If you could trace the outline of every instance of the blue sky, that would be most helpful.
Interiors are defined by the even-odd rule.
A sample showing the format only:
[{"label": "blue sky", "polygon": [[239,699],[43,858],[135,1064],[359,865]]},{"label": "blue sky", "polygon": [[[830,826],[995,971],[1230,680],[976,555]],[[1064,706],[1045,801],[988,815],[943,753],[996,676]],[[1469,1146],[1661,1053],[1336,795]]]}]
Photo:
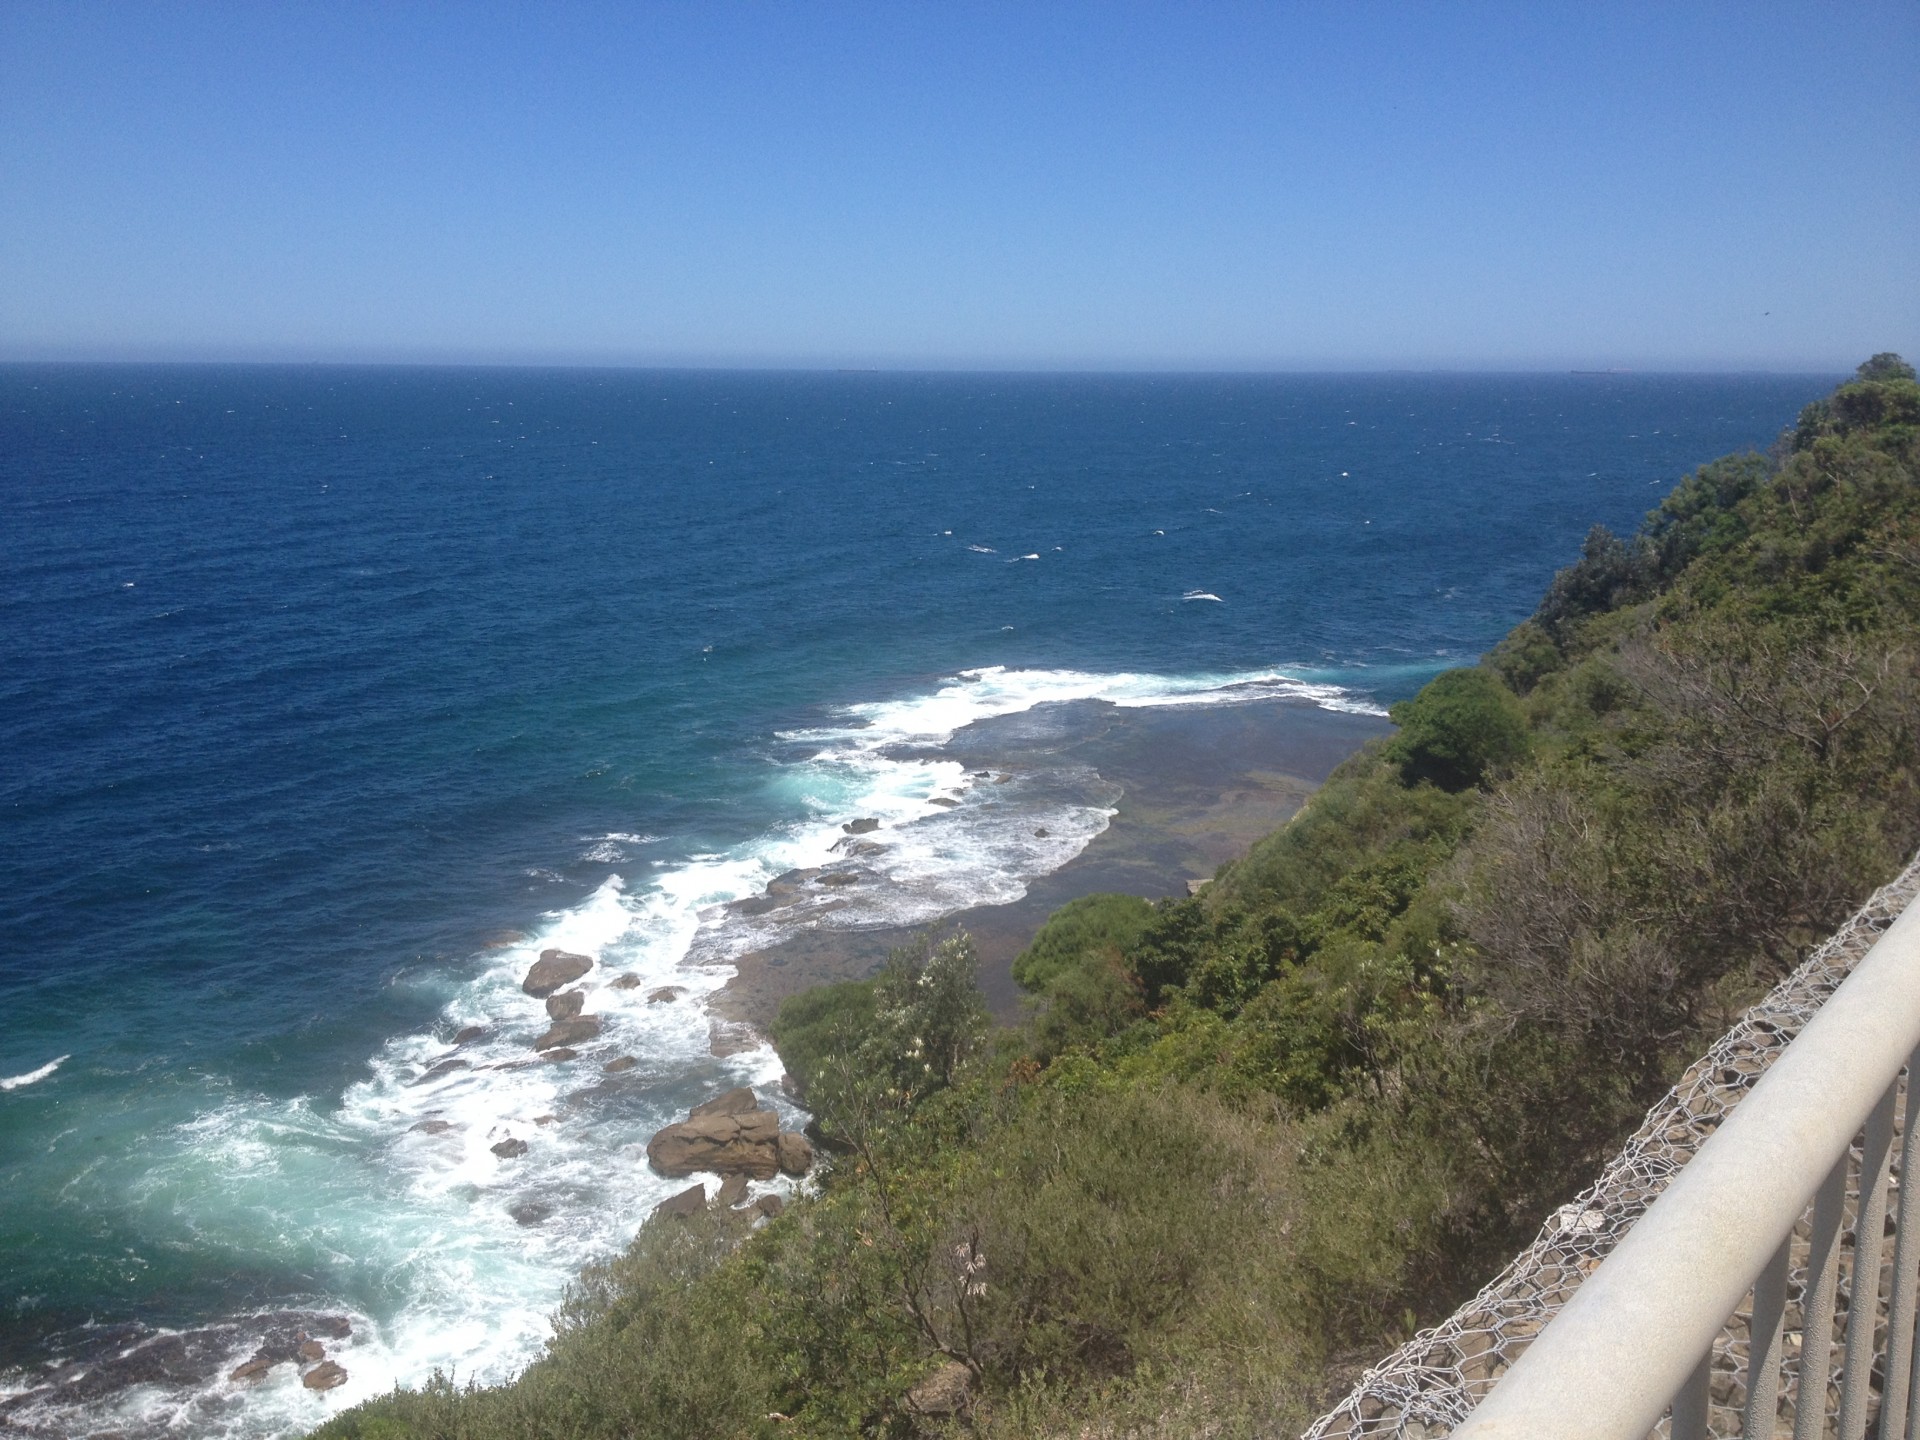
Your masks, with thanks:
[{"label": "blue sky", "polygon": [[0,357],[1122,368],[1843,368],[1878,349],[1920,350],[1920,6],[1899,3],[1476,5],[725,3],[623,5],[0,3]]}]

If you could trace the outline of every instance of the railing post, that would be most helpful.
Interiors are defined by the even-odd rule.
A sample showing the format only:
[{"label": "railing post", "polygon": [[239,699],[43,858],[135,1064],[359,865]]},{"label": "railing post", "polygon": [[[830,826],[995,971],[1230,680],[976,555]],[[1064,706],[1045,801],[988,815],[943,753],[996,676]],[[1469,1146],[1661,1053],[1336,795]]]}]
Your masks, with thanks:
[{"label": "railing post", "polygon": [[1783,1328],[1791,1261],[1792,1237],[1790,1233],[1755,1282],[1753,1315],[1750,1324],[1747,1393],[1742,1432],[1744,1440],[1774,1440],[1784,1334]]},{"label": "railing post", "polygon": [[1867,1122],[1864,1133],[1849,1290],[1849,1300],[1839,1419],[1839,1440],[1863,1440],[1866,1427],[1879,1307],[1880,1260],[1883,1248],[1888,1178],[1895,1104],[1899,1083],[1897,1075]]},{"label": "railing post", "polygon": [[1840,1157],[1817,1192],[1814,1203],[1807,1276],[1801,1299],[1802,1325],[1795,1412],[1794,1440],[1822,1440],[1831,1365],[1832,1328],[1839,1263],[1839,1243],[1843,1221],[1850,1156],[1850,1146]]},{"label": "railing post", "polygon": [[1920,1072],[1920,1050],[1916,1050],[1907,1062],[1906,1107],[1900,1165],[1900,1198],[1896,1222],[1896,1243],[1889,1311],[1887,1355],[1880,1435],[1882,1440],[1903,1440],[1912,1430],[1905,1425],[1913,1350],[1916,1282],[1920,1280],[1920,1180],[1914,1169],[1920,1162],[1920,1115],[1915,1114],[1915,1078]]},{"label": "railing post", "polygon": [[1709,1419],[1711,1373],[1714,1351],[1709,1347],[1696,1368],[1675,1399],[1672,1413],[1671,1440],[1710,1440]]}]

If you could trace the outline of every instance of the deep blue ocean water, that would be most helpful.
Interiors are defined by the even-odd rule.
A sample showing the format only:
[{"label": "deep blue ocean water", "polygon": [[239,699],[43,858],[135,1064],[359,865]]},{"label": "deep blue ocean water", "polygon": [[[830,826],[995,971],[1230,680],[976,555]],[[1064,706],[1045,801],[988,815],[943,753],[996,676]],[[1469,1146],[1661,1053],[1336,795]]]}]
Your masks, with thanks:
[{"label": "deep blue ocean water", "polygon": [[[1372,709],[1481,652],[1525,614],[1595,520],[1626,530],[1689,467],[1769,441],[1836,377],[1487,376],[1143,377],[0,366],[0,1368],[0,1402],[123,1323],[188,1328],[282,1305],[319,1305],[353,1315],[349,1388],[315,1398],[285,1368],[263,1389],[153,1382],[15,1423],[270,1435],[437,1366],[500,1376],[531,1357],[567,1274],[616,1245],[669,1188],[634,1157],[650,1130],[719,1081],[774,1085],[778,1062],[763,1048],[716,1060],[698,998],[725,980],[728,948],[769,937],[722,908],[791,866],[825,864],[846,818],[884,816],[896,842],[833,925],[931,919],[1061,865],[1106,823],[1098,777],[1019,777],[987,798],[939,748],[967,720],[1085,696],[1131,705],[1249,703],[1278,695]],[[558,943],[647,983],[593,998],[637,1070],[596,1086],[518,1063],[536,1004],[516,989],[530,954]],[[491,1025],[469,1071],[418,1083],[459,1023]],[[509,1133],[546,1147],[539,1169],[508,1170],[487,1147]],[[694,991],[686,1002],[648,1007],[645,989],[672,981]],[[553,1213],[535,1226],[507,1214],[530,1196]],[[410,1130],[423,1117],[455,1122],[445,1137]]]}]

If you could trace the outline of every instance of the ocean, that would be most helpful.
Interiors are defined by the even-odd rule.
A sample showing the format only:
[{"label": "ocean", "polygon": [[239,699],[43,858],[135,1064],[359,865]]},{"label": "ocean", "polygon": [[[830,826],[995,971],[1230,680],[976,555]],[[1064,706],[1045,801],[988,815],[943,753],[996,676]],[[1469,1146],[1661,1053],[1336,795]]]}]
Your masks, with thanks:
[{"label": "ocean", "polygon": [[[1031,743],[1000,753],[977,739],[1010,719],[1257,709],[1374,717],[1441,668],[1470,661],[1525,615],[1595,521],[1626,530],[1694,464],[1771,439],[1837,376],[1089,376],[12,365],[0,369],[0,1434],[260,1437],[301,1432],[349,1402],[432,1374],[504,1379],[536,1354],[570,1275],[619,1247],[674,1182],[647,1171],[645,1139],[719,1086],[749,1083],[798,1122],[765,1044],[719,1043],[708,1005],[741,956],[805,932],[819,944],[1016,899],[1087,849],[1125,802],[1115,777]],[[532,1058],[544,1011],[518,987],[531,958],[553,945],[596,957],[588,998],[606,1033],[571,1063]],[[346,1385],[317,1395],[285,1364],[253,1386],[225,1379],[267,1333],[309,1326],[344,1316]],[[753,902],[777,876],[842,869],[851,879],[775,907]],[[844,826],[879,821],[856,856]]]}]

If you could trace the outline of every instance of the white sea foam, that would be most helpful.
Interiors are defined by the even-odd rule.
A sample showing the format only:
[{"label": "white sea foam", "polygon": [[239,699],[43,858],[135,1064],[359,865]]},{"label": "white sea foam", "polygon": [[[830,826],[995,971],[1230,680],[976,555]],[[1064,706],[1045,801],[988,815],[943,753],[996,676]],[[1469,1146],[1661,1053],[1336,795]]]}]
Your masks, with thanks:
[{"label": "white sea foam", "polygon": [[51,1076],[70,1056],[62,1055],[34,1070],[16,1076],[0,1079],[0,1091],[10,1091],[31,1085]]},{"label": "white sea foam", "polygon": [[[963,726],[1059,702],[1096,700],[1123,707],[1223,705],[1281,698],[1377,714],[1360,696],[1274,671],[1184,677],[991,667],[963,672],[918,695],[846,707],[822,726],[781,736],[801,753],[769,772],[765,800],[780,820],[735,846],[668,857],[608,878],[583,901],[545,916],[524,939],[444,977],[445,1004],[433,1029],[390,1039],[334,1103],[237,1095],[163,1139],[128,1202],[154,1214],[186,1218],[195,1249],[316,1280],[310,1305],[352,1313],[355,1333],[338,1351],[349,1382],[325,1395],[305,1390],[289,1367],[247,1391],[222,1379],[189,1394],[142,1387],[89,1409],[131,1433],[255,1437],[303,1431],[345,1406],[440,1371],[485,1382],[506,1379],[539,1353],[566,1285],[584,1264],[619,1250],[657,1202],[688,1184],[652,1172],[644,1148],[653,1132],[720,1088],[747,1084],[795,1124],[802,1118],[782,1096],[779,1057],[763,1043],[716,1057],[708,1003],[741,955],[809,929],[923,924],[972,905],[1018,900],[1032,880],[1068,862],[1109,824],[1119,792],[1083,764],[975,772],[941,750]],[[604,1030],[573,1061],[550,1063],[530,1048],[549,1021],[543,1003],[520,989],[527,967],[550,946],[595,958],[580,986]],[[585,857],[619,865],[655,836],[620,831],[595,838]],[[509,1139],[526,1143],[525,1155],[502,1158],[491,1147]],[[618,1055],[638,1062],[615,1076],[601,1068]],[[9,1089],[51,1073],[53,1065],[3,1084]],[[450,1037],[467,1026],[483,1032],[456,1047]],[[672,1000],[648,1001],[666,986],[682,992]],[[783,1178],[755,1190],[794,1188]]]},{"label": "white sea foam", "polygon": [[1184,593],[1182,597],[1183,601],[1208,601],[1222,604],[1221,597],[1213,593],[1200,590],[1192,590]]}]

